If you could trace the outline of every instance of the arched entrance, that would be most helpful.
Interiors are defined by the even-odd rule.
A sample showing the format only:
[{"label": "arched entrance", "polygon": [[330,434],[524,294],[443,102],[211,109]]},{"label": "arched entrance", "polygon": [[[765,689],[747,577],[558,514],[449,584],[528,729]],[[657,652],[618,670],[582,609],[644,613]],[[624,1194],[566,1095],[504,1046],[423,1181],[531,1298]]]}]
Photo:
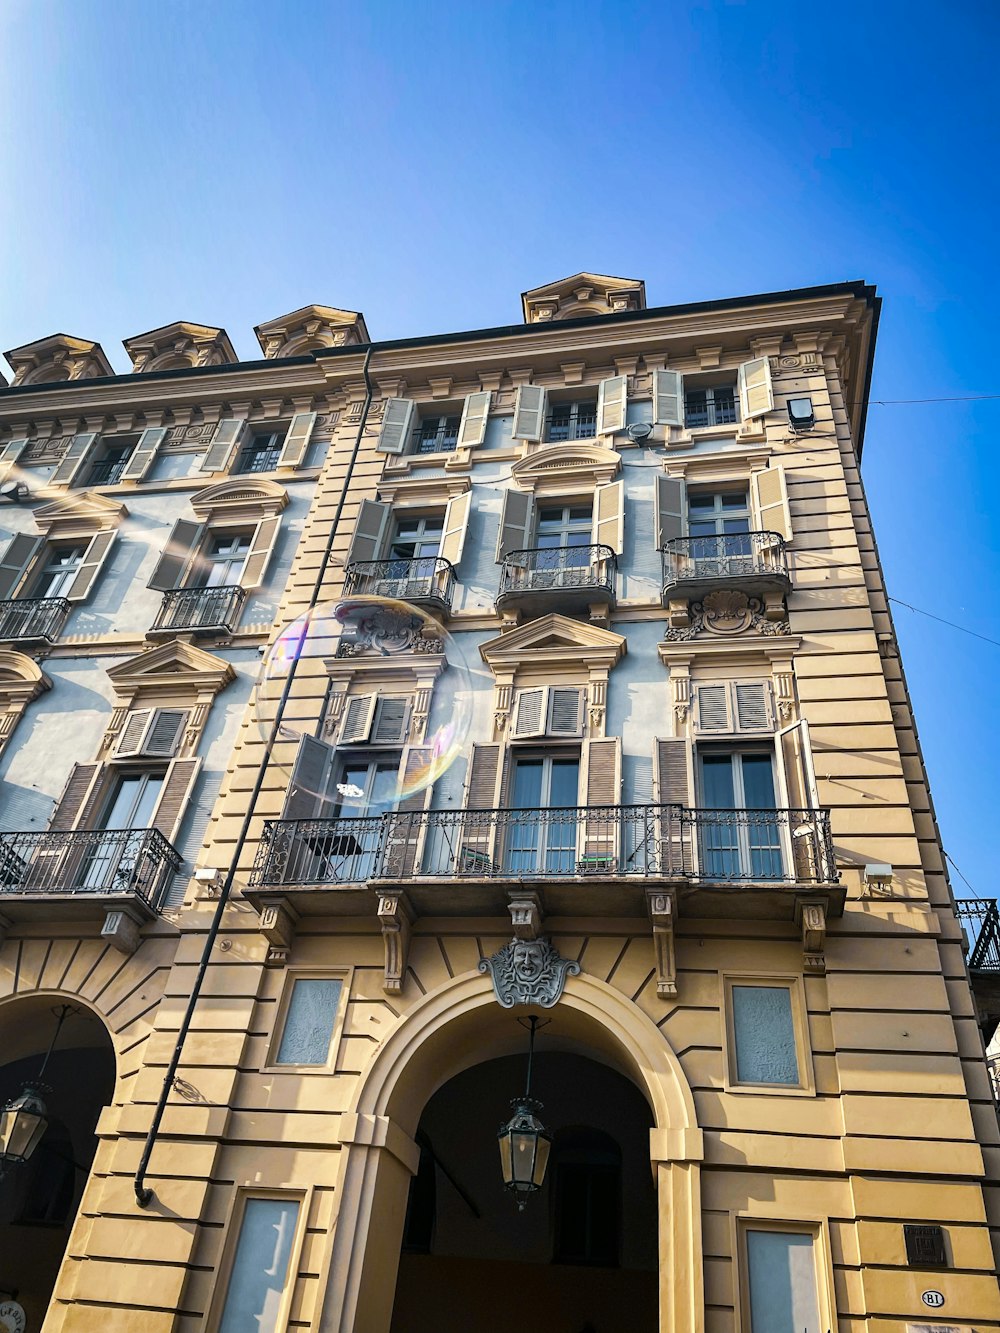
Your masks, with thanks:
[{"label": "arched entrance", "polygon": [[29,1160],[8,1169],[0,1181],[0,1300],[14,1298],[25,1310],[27,1329],[39,1329],[43,1323],[72,1226],[97,1147],[95,1131],[101,1109],[111,1101],[117,1075],[113,1045],[102,1018],[76,998],[49,992],[13,997],[0,1004],[0,1106],[19,1093],[25,1082],[36,1079],[58,1022],[56,1009],[70,1005],[44,1075],[48,1129]]},{"label": "arched entrance", "polygon": [[[517,1012],[498,1007],[489,980],[477,973],[457,978],[425,996],[386,1038],[362,1079],[352,1107],[341,1119],[342,1158],[338,1192],[338,1214],[321,1325],[322,1333],[390,1333],[395,1290],[410,1181],[420,1166],[420,1121],[438,1089],[488,1061],[523,1060],[526,1034],[515,1020]],[[652,1021],[611,985],[585,975],[569,978],[563,997],[550,1015],[549,1043],[552,1054],[577,1059],[577,1069],[604,1066],[593,1078],[609,1074],[634,1085],[648,1109],[647,1167],[656,1178],[657,1333],[702,1333],[704,1322],[700,1213],[701,1133],[697,1130],[693,1099],[676,1056]],[[565,1127],[606,1132],[576,1111]],[[492,1113],[497,1123],[475,1129],[495,1132],[506,1109],[502,1102]],[[484,1315],[478,1327],[494,1327]],[[522,1319],[519,1326],[529,1333],[532,1325]]]}]

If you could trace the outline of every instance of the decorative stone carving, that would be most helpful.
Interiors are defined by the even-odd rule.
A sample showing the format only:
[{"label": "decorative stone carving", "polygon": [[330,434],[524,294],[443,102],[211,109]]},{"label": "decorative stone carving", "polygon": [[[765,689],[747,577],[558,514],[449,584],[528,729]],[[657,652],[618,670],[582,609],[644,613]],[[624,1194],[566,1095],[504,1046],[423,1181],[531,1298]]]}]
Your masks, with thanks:
[{"label": "decorative stone carving", "polygon": [[706,595],[701,604],[705,629],[718,634],[726,635],[742,633],[749,628],[752,618],[750,599],[746,594],[735,590],[716,590]]},{"label": "decorative stone carving", "polygon": [[138,948],[140,941],[139,923],[128,913],[122,910],[107,911],[101,931],[101,937],[118,951],[128,956],[132,955]]},{"label": "decorative stone carving", "polygon": [[677,995],[674,937],[675,897],[674,892],[646,888],[647,908],[652,926],[657,976],[657,993],[662,999]]},{"label": "decorative stone carving", "polygon": [[383,990],[388,994],[397,995],[401,993],[405,976],[413,915],[404,891],[383,892],[379,898],[377,913],[382,932],[384,947],[384,971]]},{"label": "decorative stone carving", "polygon": [[337,607],[336,618],[345,626],[336,654],[338,658],[358,656],[371,653],[381,656],[413,653],[442,654],[444,650],[443,639],[434,633],[422,615],[393,607],[346,599]]},{"label": "decorative stone carving", "polygon": [[825,954],[826,919],[827,905],[824,899],[800,901],[796,907],[796,915],[802,931],[804,958],[804,974],[822,976],[826,973]]},{"label": "decorative stone carving", "polygon": [[532,941],[538,938],[541,928],[542,915],[540,901],[537,894],[528,890],[512,889],[509,892],[508,902],[515,938],[524,941]]},{"label": "decorative stone carving", "polygon": [[517,1005],[536,1005],[542,1007],[553,1007],[562,995],[567,975],[579,975],[581,968],[577,962],[563,959],[547,938],[524,940],[514,937],[510,943],[499,950],[491,958],[480,960],[479,971],[490,973],[497,1001],[503,1008],[512,1008]]},{"label": "decorative stone carving", "polygon": [[770,636],[790,634],[791,630],[782,605],[780,619],[775,616],[773,607],[766,607],[759,598],[749,598],[744,593],[726,590],[709,593],[702,602],[690,603],[688,625],[676,623],[682,618],[673,614],[663,639],[667,642],[683,642],[708,634],[730,637],[749,632]]},{"label": "decorative stone carving", "polygon": [[265,961],[268,966],[282,966],[286,963],[295,931],[296,919],[288,904],[274,903],[262,906],[259,911],[260,929],[269,946]]}]

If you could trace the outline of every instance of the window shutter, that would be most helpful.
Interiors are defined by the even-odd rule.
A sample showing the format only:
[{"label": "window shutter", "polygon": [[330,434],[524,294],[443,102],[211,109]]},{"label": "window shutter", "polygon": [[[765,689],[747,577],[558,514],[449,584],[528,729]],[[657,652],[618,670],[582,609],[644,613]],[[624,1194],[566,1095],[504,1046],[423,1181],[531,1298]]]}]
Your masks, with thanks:
[{"label": "window shutter", "polygon": [[621,741],[619,737],[591,739],[583,746],[584,776],[582,791],[583,803],[591,807],[619,806],[621,795]]},{"label": "window shutter", "polygon": [[114,544],[118,533],[114,530],[106,530],[97,533],[91,540],[84,555],[83,562],[66,594],[66,598],[71,602],[82,602],[87,599]]},{"label": "window shutter", "polygon": [[472,748],[472,755],[465,797],[465,808],[470,809],[490,809],[496,807],[500,794],[498,790],[498,780],[502,747],[500,744],[483,744],[475,743]]},{"label": "window shutter", "polygon": [[487,391],[471,393],[465,398],[458,436],[458,447],[471,447],[479,445],[484,441],[491,399],[491,393]]},{"label": "window shutter", "polygon": [[770,687],[767,681],[757,682],[736,682],[732,683],[733,705],[733,712],[736,722],[735,730],[739,732],[770,732],[773,728],[772,711],[770,705]]},{"label": "window shutter", "polygon": [[352,695],[346,701],[339,739],[341,744],[359,743],[367,740],[371,729],[377,698],[376,694]]},{"label": "window shutter", "polygon": [[586,742],[583,748],[583,770],[580,803],[588,808],[588,813],[579,824],[578,852],[580,859],[579,872],[588,873],[617,870],[620,866],[620,821],[617,811],[609,812],[608,807],[619,807],[621,796],[621,742],[619,738],[600,738]]},{"label": "window shutter", "polygon": [[0,451],[0,483],[6,481],[29,443],[27,436],[10,440]]},{"label": "window shutter", "polygon": [[402,454],[406,448],[415,423],[417,409],[414,400],[398,398],[387,398],[376,447],[379,451],[395,454]]},{"label": "window shutter", "polygon": [[656,369],[653,377],[654,423],[670,426],[684,426],[684,376],[679,372],[667,369]]},{"label": "window shutter", "polygon": [[577,737],[582,734],[584,709],[584,689],[576,687],[549,687],[547,734],[553,737]]},{"label": "window shutter", "polygon": [[471,506],[472,492],[470,490],[452,498],[446,506],[440,550],[441,557],[448,560],[456,566],[461,562]]},{"label": "window shutter", "polygon": [[303,464],[317,417],[316,412],[298,413],[293,417],[282,447],[278,462],[279,467],[297,467]]},{"label": "window shutter", "polygon": [[16,589],[44,543],[44,539],[26,534],[15,534],[7,545],[0,560],[0,600],[12,598]]},{"label": "window shutter", "polygon": [[[654,745],[654,792],[656,804],[660,806],[679,806],[689,810],[694,807],[693,750],[685,737],[656,738]],[[681,873],[691,871],[694,862],[690,824],[679,817],[676,811],[660,809],[657,816],[660,873]]]},{"label": "window shutter", "polygon": [[764,416],[774,409],[774,401],[769,359],[761,356],[741,364],[738,371],[738,388],[742,419]]},{"label": "window shutter", "polygon": [[142,740],[153,713],[152,709],[132,710],[128,713],[124,724],[119,734],[114,753],[116,758],[137,756],[142,754]]},{"label": "window shutter", "polygon": [[779,772],[784,777],[787,803],[790,808],[804,810],[820,808],[815,778],[808,724],[804,718],[795,723],[778,733],[781,762]]},{"label": "window shutter", "polygon": [[515,697],[514,719],[511,732],[512,738],[520,739],[545,735],[547,691],[544,687],[537,688],[518,690]]},{"label": "window shutter", "polygon": [[622,554],[624,546],[624,482],[621,480],[607,484],[596,486],[595,491],[592,531],[592,539],[595,544],[602,544],[609,547],[617,554]]},{"label": "window shutter", "polygon": [[232,455],[246,424],[243,420],[228,418],[224,418],[219,421],[211,443],[205,455],[200,470],[206,473],[214,473],[227,471],[230,465]]},{"label": "window shutter", "polygon": [[499,564],[511,551],[527,549],[530,544],[530,531],[532,515],[532,499],[528,494],[514,489],[505,490],[502,503],[496,559]]},{"label": "window shutter", "polygon": [[369,500],[363,500],[360,505],[353,535],[347,555],[347,565],[378,560],[382,557],[392,514],[391,506]]},{"label": "window shutter", "polygon": [[370,738],[372,743],[390,743],[401,744],[407,737],[411,700],[407,697],[384,697],[379,699],[375,710],[374,721]]},{"label": "window shutter", "polygon": [[145,477],[167,435],[167,428],[149,428],[143,431],[122,473],[122,480],[140,481]]},{"label": "window shutter", "polygon": [[776,532],[786,540],[791,540],[792,530],[784,469],[779,465],[774,465],[752,474],[751,478],[759,523],[762,531]]},{"label": "window shutter", "polygon": [[331,746],[311,736],[305,735],[300,740],[282,814],[282,819],[294,820],[330,817],[332,813],[332,803],[327,795],[333,767],[335,751]]},{"label": "window shutter", "polygon": [[687,506],[686,485],[683,479],[657,474],[655,478],[654,509],[657,549],[663,549],[669,541],[686,535],[687,527]]},{"label": "window shutter", "polygon": [[402,755],[399,770],[400,789],[404,791],[416,788],[398,802],[394,811],[386,816],[387,826],[382,874],[407,877],[419,872],[422,862],[427,830],[426,820],[408,817],[428,808],[433,786],[425,783],[425,776],[435,759],[433,746],[416,745],[406,747]]},{"label": "window shutter", "polygon": [[184,573],[193,553],[201,544],[205,531],[205,525],[187,520],[178,520],[171,531],[161,556],[154,569],[147,586],[154,590],[167,591],[181,586]]},{"label": "window shutter", "polygon": [[730,690],[727,682],[707,684],[695,684],[693,688],[695,696],[695,729],[699,734],[714,733],[730,733],[734,730],[730,707]]},{"label": "window shutter", "polygon": [[[494,810],[504,805],[509,751],[507,746],[492,744],[473,744],[464,804],[466,812]],[[456,868],[459,875],[489,874],[495,862],[496,850],[497,826],[493,818],[466,813],[463,824]]]},{"label": "window shutter", "polygon": [[627,376],[619,375],[601,381],[599,387],[597,414],[597,433],[600,435],[616,433],[625,430],[627,406]]},{"label": "window shutter", "polygon": [[174,757],[182,738],[188,715],[187,710],[157,709],[154,713],[142,746],[143,754],[155,757]]},{"label": "window shutter", "polygon": [[525,384],[518,387],[515,400],[512,430],[512,438],[527,441],[540,442],[543,438],[547,408],[547,392],[542,386]]},{"label": "window shutter", "polygon": [[281,520],[277,515],[261,520],[256,527],[251,544],[239,581],[240,586],[247,590],[259,587],[262,583],[272,556]]},{"label": "window shutter", "polygon": [[168,766],[158,801],[150,822],[169,843],[177,836],[195,782],[202,763],[200,757],[174,759]]},{"label": "window shutter", "polygon": [[99,437],[97,432],[88,432],[73,435],[62,459],[53,472],[49,484],[57,486],[61,485],[68,486],[73,485],[83,467],[88,460]]},{"label": "window shutter", "polygon": [[55,807],[48,826],[50,831],[68,831],[75,827],[79,816],[88,813],[96,797],[102,765],[98,763],[82,764],[78,763],[73,766],[63,791]]}]

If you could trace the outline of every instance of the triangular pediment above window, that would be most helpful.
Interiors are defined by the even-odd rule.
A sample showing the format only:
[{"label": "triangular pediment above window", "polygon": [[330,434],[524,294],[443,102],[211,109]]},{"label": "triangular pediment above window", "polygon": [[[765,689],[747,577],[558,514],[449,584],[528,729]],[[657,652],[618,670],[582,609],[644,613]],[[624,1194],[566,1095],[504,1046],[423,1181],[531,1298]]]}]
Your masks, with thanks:
[{"label": "triangular pediment above window", "polygon": [[284,488],[272,481],[264,480],[234,479],[215,484],[199,491],[191,497],[191,506],[197,516],[204,521],[210,521],[216,516],[225,515],[227,519],[257,521],[262,517],[280,514],[288,504],[288,495]]},{"label": "triangular pediment above window", "polygon": [[647,308],[644,281],[591,273],[581,272],[522,293],[522,308],[526,323],[543,322],[595,315],[603,315]]},{"label": "triangular pediment above window", "polygon": [[194,703],[199,697],[213,697],[235,678],[235,670],[231,664],[192,644],[181,642],[168,642],[158,647],[139,654],[108,669],[107,675],[117,695],[130,704],[141,694],[144,703],[168,697],[173,701]]},{"label": "triangular pediment above window", "polygon": [[45,535],[72,535],[75,529],[86,532],[116,527],[128,514],[128,508],[120,502],[90,491],[83,491],[67,495],[33,510],[33,516],[40,532]]},{"label": "triangular pediment above window", "polygon": [[620,454],[603,446],[575,443],[566,445],[555,445],[539,449],[513,465],[510,476],[519,489],[531,492],[555,488],[565,490],[568,486],[591,487],[608,483],[617,475],[621,465]]},{"label": "triangular pediment above window", "polygon": [[519,665],[535,665],[571,663],[605,667],[609,671],[626,652],[626,641],[624,637],[599,626],[553,613],[517,627],[483,643],[480,647],[480,654],[493,670],[515,668]]}]

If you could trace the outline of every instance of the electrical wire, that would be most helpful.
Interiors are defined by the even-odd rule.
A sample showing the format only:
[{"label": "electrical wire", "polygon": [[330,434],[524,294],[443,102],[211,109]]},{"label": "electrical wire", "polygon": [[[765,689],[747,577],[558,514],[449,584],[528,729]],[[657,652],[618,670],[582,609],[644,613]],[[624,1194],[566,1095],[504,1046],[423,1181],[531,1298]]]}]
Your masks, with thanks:
[{"label": "electrical wire", "polygon": [[942,848],[942,852],[945,858],[958,875],[969,890],[974,898],[978,898],[979,896],[976,891],[961,870],[947,851]]},{"label": "electrical wire", "polygon": [[961,632],[977,638],[994,646],[1000,647],[1000,640],[994,639],[984,635],[922,609],[895,597],[887,596],[888,601],[922,615]]}]

